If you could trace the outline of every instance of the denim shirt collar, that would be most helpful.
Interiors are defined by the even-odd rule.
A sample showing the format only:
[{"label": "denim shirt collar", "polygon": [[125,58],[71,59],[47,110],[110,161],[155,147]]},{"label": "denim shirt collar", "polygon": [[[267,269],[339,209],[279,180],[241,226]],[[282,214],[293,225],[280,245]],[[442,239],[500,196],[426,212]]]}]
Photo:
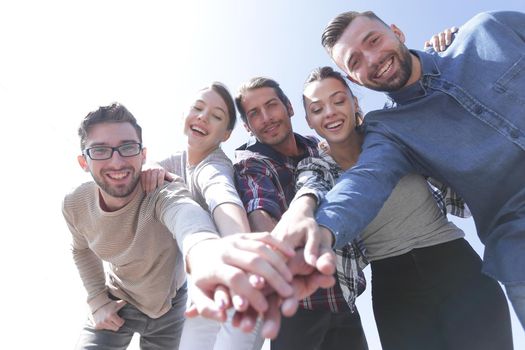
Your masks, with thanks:
[{"label": "denim shirt collar", "polygon": [[411,50],[409,51],[418,58],[421,64],[422,77],[416,82],[397,91],[386,93],[387,97],[391,100],[393,104],[403,104],[415,99],[423,97],[427,94],[426,88],[428,79],[431,77],[437,77],[441,74],[433,56],[425,52]]}]

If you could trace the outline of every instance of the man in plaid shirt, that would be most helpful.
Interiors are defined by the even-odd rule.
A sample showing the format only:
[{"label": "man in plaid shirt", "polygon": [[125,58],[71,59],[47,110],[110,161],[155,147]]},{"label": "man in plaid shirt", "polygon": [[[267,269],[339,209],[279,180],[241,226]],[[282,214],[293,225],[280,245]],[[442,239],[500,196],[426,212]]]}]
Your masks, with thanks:
[{"label": "man in plaid shirt", "polygon": [[[237,189],[247,211],[252,231],[272,231],[295,195],[296,167],[299,161],[306,157],[318,155],[318,140],[313,137],[306,138],[293,132],[291,122],[293,109],[289,100],[276,81],[267,78],[257,77],[242,85],[236,98],[236,103],[245,127],[254,138],[236,150],[235,176]],[[322,348],[320,349],[337,348],[337,344],[343,344],[352,349],[368,349],[359,314],[352,301],[348,304],[338,283],[334,287],[327,289],[320,289],[303,301],[299,310],[292,318],[284,318],[279,335],[272,343],[272,350],[295,348],[308,349]],[[357,296],[365,289],[365,282],[363,272],[359,270],[343,277],[350,279],[343,284],[354,287],[353,293]],[[355,257],[351,254],[347,254],[347,260]]]}]

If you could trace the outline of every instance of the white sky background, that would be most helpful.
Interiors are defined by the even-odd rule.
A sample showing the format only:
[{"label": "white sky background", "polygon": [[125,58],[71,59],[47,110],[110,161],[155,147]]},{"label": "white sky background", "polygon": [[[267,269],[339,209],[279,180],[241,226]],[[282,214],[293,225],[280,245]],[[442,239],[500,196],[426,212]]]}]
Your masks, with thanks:
[{"label": "white sky background", "polygon": [[[296,113],[292,121],[296,132],[311,134],[306,124],[300,98],[304,79],[312,68],[332,63],[319,44],[322,29],[332,17],[346,10],[373,10],[387,22],[396,24],[406,33],[409,47],[419,48],[430,35],[452,25],[459,25],[478,12],[485,10],[510,9],[525,11],[524,0],[472,1],[443,0],[432,4],[420,1],[253,0],[167,1],[19,1],[0,2],[0,139],[2,167],[0,178],[3,184],[2,245],[0,264],[3,278],[0,307],[3,313],[0,323],[5,342],[13,341],[11,348],[34,349],[69,349],[73,347],[86,314],[85,294],[69,253],[69,235],[60,211],[61,200],[67,191],[88,178],[75,163],[79,148],[76,129],[82,117],[99,106],[118,101],[126,105],[143,126],[145,143],[151,159],[163,158],[184,145],[180,120],[188,100],[196,90],[214,80],[225,82],[233,93],[242,82],[256,75],[269,76],[279,81],[293,103]],[[358,301],[371,350],[380,349],[372,317],[369,290]],[[365,111],[381,108],[383,95],[355,88]],[[244,130],[239,124],[232,137],[223,147],[228,155],[247,138]],[[471,222],[463,220],[459,224],[467,231],[468,239],[481,255],[482,250]],[[525,335],[513,315],[515,349],[525,348]]]}]

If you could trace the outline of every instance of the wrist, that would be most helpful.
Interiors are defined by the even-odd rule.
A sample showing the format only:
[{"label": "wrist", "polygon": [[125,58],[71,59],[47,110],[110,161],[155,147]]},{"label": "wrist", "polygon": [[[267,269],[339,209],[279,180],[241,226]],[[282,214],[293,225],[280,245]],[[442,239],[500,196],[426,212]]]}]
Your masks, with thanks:
[{"label": "wrist", "polygon": [[322,237],[323,242],[327,242],[327,245],[328,243],[330,247],[334,248],[335,242],[335,236],[332,231],[330,231],[327,227],[323,226],[320,226],[320,230]]}]

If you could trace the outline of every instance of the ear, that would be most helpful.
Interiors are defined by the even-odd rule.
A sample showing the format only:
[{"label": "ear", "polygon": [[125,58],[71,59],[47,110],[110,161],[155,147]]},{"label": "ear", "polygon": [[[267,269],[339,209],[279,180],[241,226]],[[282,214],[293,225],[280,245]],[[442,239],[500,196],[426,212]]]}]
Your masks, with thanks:
[{"label": "ear", "polygon": [[405,36],[404,34],[396,25],[392,24],[390,26],[391,29],[399,40],[403,43],[405,43]]},{"label": "ear", "polygon": [[286,106],[289,116],[290,117],[292,117],[294,115],[294,111],[292,106],[290,102],[288,102]]},{"label": "ear", "polygon": [[89,166],[87,162],[86,156],[82,154],[83,155],[78,155],[77,158],[78,163],[82,169],[86,172],[89,172]]},{"label": "ear", "polygon": [[233,130],[226,130],[226,131],[222,139],[222,143],[223,142],[227,141],[230,137]]},{"label": "ear", "polygon": [[144,165],[146,163],[147,155],[147,148],[143,147],[141,153],[142,151],[142,157],[143,157],[142,161],[142,165]]},{"label": "ear", "polygon": [[253,135],[253,133],[250,128],[248,124],[247,123],[243,123],[243,125],[246,131],[251,135]]}]

